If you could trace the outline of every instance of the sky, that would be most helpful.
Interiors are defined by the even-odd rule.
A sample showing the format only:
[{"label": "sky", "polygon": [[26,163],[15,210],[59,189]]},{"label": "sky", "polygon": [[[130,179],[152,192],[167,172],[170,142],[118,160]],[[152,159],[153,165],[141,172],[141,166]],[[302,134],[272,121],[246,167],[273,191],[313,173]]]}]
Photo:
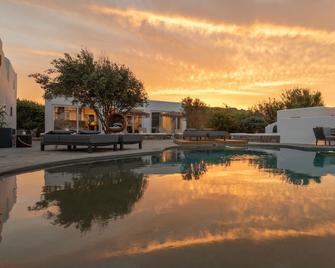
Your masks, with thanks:
[{"label": "sky", "polygon": [[98,56],[108,56],[116,62],[127,65],[133,70],[137,77],[143,81],[150,99],[172,101],[179,101],[186,96],[197,97],[212,106],[226,105],[246,108],[270,97],[279,97],[282,90],[298,87],[306,87],[321,91],[328,106],[335,105],[335,22],[334,18],[335,0],[152,0],[103,0],[99,1],[79,0],[0,0],[0,34],[6,55],[11,61],[18,75],[18,97],[43,102],[43,90],[27,75],[37,72],[41,72],[49,68],[52,59],[62,56],[64,52],[75,53],[85,47]]}]

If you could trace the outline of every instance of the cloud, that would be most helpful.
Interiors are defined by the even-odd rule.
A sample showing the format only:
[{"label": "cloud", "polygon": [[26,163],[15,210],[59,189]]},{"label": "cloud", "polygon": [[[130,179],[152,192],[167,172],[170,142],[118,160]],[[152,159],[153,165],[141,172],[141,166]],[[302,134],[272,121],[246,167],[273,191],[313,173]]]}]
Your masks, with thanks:
[{"label": "cloud", "polygon": [[[204,0],[166,1],[157,0],[125,1],[94,1],[84,0],[79,3],[62,0],[53,1],[29,0],[4,1],[0,13],[0,30],[6,51],[20,75],[47,69],[52,58],[64,52],[74,53],[83,48],[89,48],[97,55],[107,55],[116,61],[128,65],[144,83],[151,98],[177,101],[186,95],[200,97],[212,105],[220,105],[224,103],[246,107],[270,96],[278,96],[281,90],[297,86],[304,86],[322,90],[329,105],[335,104],[335,97],[332,92],[335,81],[335,24],[330,18],[330,10],[335,7],[333,1],[322,0],[317,2],[308,0],[285,1],[255,0],[213,0],[210,5]],[[34,90],[35,94],[41,96],[41,92],[33,88],[22,79],[23,84],[19,84],[20,94]],[[296,9],[295,17],[290,14]]]}]

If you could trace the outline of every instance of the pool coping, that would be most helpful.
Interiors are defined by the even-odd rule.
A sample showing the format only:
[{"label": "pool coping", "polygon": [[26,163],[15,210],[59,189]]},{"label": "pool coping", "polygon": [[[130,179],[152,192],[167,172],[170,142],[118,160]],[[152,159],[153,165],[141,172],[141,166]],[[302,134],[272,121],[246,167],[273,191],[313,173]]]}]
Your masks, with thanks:
[{"label": "pool coping", "polygon": [[250,142],[247,144],[222,144],[218,143],[206,144],[200,144],[178,145],[178,144],[160,149],[151,150],[143,152],[130,152],[125,154],[119,155],[113,155],[95,156],[80,158],[46,162],[38,164],[29,165],[13,169],[9,169],[4,171],[0,171],[0,179],[12,175],[18,175],[23,173],[36,171],[45,168],[68,166],[79,164],[85,164],[99,162],[107,162],[109,161],[126,159],[154,154],[157,153],[161,153],[167,150],[176,149],[189,149],[193,150],[202,149],[207,149],[242,148],[246,149],[250,148],[271,149],[278,149],[282,148],[305,151],[322,152],[329,152],[331,151],[335,153],[335,146],[319,146],[303,144],[292,144],[270,143],[256,143]]}]

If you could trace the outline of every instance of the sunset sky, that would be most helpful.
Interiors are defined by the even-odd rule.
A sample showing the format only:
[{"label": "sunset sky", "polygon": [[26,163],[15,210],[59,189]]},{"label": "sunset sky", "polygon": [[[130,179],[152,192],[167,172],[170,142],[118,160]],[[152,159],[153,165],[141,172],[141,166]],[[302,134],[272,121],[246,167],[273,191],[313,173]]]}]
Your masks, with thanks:
[{"label": "sunset sky", "polygon": [[6,55],[11,61],[18,74],[18,94],[20,98],[25,98],[42,102],[42,91],[27,74],[48,69],[50,61],[66,52],[74,53],[86,47],[97,55],[107,55],[117,62],[128,65],[144,83],[151,99],[179,101],[186,96],[198,97],[212,106],[227,104],[232,106],[249,107],[262,100],[280,95],[281,90],[299,86],[322,90],[327,106],[335,105],[335,0],[158,0],[103,0],[99,1],[79,0],[0,0],[0,34]]}]

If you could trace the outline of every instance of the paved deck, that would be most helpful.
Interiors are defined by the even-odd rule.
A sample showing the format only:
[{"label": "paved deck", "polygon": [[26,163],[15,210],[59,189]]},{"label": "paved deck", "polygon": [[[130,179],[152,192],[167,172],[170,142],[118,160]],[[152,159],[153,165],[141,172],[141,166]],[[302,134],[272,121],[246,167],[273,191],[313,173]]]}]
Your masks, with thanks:
[{"label": "paved deck", "polygon": [[[113,159],[132,156],[139,156],[163,151],[165,149],[178,146],[171,140],[145,140],[143,143],[143,149],[138,149],[138,145],[127,145],[123,151],[113,151],[112,147],[104,147],[98,148],[94,153],[87,153],[87,147],[80,148],[76,151],[68,151],[65,146],[59,146],[57,150],[55,150],[55,146],[46,146],[46,151],[42,152],[40,150],[40,141],[33,141],[33,148],[10,148],[6,149],[0,148],[0,177],[15,173],[20,173],[52,166],[57,165],[62,165],[87,162],[112,160]],[[251,147],[259,147],[272,149],[275,148],[285,148],[310,151],[335,151],[335,146],[321,146],[298,144],[259,143],[255,143],[251,142],[246,146]],[[179,147],[198,148],[206,148],[213,145],[217,147],[229,145],[238,147],[241,146],[245,148],[246,144],[238,144],[234,143],[230,144],[219,144],[215,142],[208,144],[184,144]]]},{"label": "paved deck", "polygon": [[40,151],[40,141],[34,141],[32,148],[0,148],[0,176],[4,176],[13,173],[19,173],[32,170],[35,170],[50,166],[81,162],[100,161],[131,156],[143,155],[161,151],[167,148],[176,146],[172,140],[145,140],[143,143],[143,149],[138,149],[138,145],[126,145],[124,150],[113,151],[112,147],[101,147],[92,153],[87,153],[87,147],[78,148],[76,151],[68,151],[66,146],[58,146],[57,150],[55,150],[55,146],[46,146],[46,150],[43,152]]}]

